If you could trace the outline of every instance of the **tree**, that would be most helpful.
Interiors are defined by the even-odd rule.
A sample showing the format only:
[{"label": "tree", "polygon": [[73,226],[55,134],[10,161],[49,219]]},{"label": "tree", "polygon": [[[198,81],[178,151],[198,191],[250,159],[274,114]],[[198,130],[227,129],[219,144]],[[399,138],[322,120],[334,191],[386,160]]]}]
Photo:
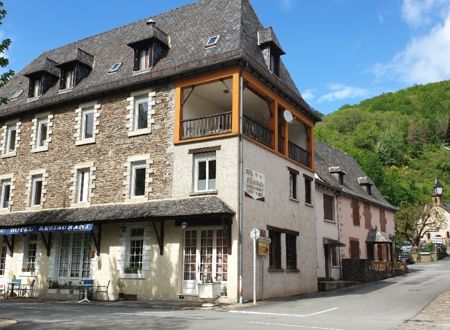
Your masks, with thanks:
[{"label": "tree", "polygon": [[419,203],[412,204],[403,204],[395,216],[395,228],[397,234],[407,240],[411,241],[414,245],[418,246],[422,237],[428,233],[438,231],[446,226],[445,218],[439,208],[428,203],[427,204]]},{"label": "tree", "polygon": [[[8,49],[11,43],[11,40],[7,38],[3,40],[0,44],[0,68],[4,68],[9,64],[9,60],[4,56],[3,57],[4,52]],[[9,70],[5,72],[3,72],[0,76],[0,88],[2,88],[9,80],[14,74],[14,70]],[[0,25],[2,24],[2,20],[6,15],[6,11],[3,7],[3,2],[0,1]],[[0,97],[0,104],[6,103],[8,99],[4,97]]]}]

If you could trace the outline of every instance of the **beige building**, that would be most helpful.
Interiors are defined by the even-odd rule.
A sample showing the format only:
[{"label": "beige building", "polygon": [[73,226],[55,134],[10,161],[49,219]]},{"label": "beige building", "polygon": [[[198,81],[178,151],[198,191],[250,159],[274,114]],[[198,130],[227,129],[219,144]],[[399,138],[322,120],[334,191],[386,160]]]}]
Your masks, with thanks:
[{"label": "beige building", "polygon": [[[220,284],[220,294],[224,302],[234,302],[252,297],[252,243],[249,233],[252,228],[260,229],[262,236],[259,246],[257,288],[257,297],[274,297],[317,291],[315,228],[313,125],[320,118],[301,97],[280,58],[285,53],[271,28],[263,28],[247,0],[202,0],[193,4],[72,43],[43,54],[15,76],[0,92],[10,102],[0,107],[1,135],[0,177],[1,181],[0,233],[3,237],[0,249],[0,284],[6,285],[14,276],[24,283],[34,283],[38,295],[45,295],[50,287],[71,287],[86,279],[93,279],[96,285],[109,285],[108,299],[117,299],[120,293],[139,299],[172,299],[197,297],[200,283],[212,281]],[[191,27],[180,31],[180,25]]]}]

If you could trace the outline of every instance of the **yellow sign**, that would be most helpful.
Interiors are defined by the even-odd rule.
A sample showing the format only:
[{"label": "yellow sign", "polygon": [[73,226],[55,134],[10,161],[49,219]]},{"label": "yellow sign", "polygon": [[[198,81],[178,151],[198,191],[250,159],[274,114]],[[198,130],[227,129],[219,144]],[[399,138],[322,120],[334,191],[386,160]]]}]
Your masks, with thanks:
[{"label": "yellow sign", "polygon": [[269,244],[268,242],[264,242],[258,241],[258,255],[261,256],[267,256],[269,253]]}]

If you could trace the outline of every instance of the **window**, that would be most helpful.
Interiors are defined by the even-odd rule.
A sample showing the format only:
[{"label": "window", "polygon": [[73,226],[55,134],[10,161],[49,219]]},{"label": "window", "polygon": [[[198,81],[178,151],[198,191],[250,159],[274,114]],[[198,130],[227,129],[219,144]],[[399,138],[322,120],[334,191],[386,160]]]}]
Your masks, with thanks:
[{"label": "window", "polygon": [[286,267],[287,269],[296,270],[297,268],[297,257],[296,242],[297,236],[295,235],[290,234],[286,234]]},{"label": "window", "polygon": [[144,197],[146,189],[146,161],[137,161],[131,163],[131,171],[130,196],[131,198],[138,197]]},{"label": "window", "polygon": [[217,44],[220,37],[220,35],[215,35],[217,36],[213,36],[209,38],[207,42],[205,47],[211,47],[216,45]]},{"label": "window", "polygon": [[359,204],[358,200],[354,199],[352,201],[352,212],[353,222],[354,226],[360,226],[360,219],[359,208]]},{"label": "window", "polygon": [[430,240],[431,238],[431,234],[429,233],[427,233],[427,240]]},{"label": "window", "polygon": [[339,266],[338,257],[337,253],[338,247],[334,246],[330,246],[329,248],[331,253],[331,265],[334,267]]},{"label": "window", "polygon": [[75,73],[74,69],[65,69],[67,70],[62,70],[61,80],[60,85],[60,89],[63,90],[70,89],[74,87],[75,81]]},{"label": "window", "polygon": [[136,131],[149,128],[148,127],[148,97],[140,97],[136,99],[135,98],[133,117],[133,131]]},{"label": "window", "polygon": [[36,78],[34,79],[30,79],[29,94],[29,98],[36,98],[42,95],[42,79],[40,78]]},{"label": "window", "polygon": [[95,111],[94,107],[90,107],[86,108],[83,108],[82,111],[81,132],[81,140],[86,140],[94,138],[94,119]]},{"label": "window", "polygon": [[5,274],[6,263],[7,251],[7,247],[5,244],[1,244],[3,245],[0,245],[0,276],[4,276]]},{"label": "window", "polygon": [[33,175],[31,179],[31,189],[30,206],[37,206],[41,205],[42,199],[43,176],[42,174],[41,174],[39,175]]},{"label": "window", "polygon": [[37,121],[37,126],[35,144],[35,149],[46,147],[47,143],[48,131],[48,119],[49,118],[46,117],[42,118],[38,118]]},{"label": "window", "polygon": [[324,194],[323,197],[324,215],[324,219],[327,220],[334,221],[334,211],[333,213],[334,205],[334,197],[329,195]]},{"label": "window", "polygon": [[90,189],[90,168],[83,168],[77,170],[77,185],[76,187],[77,195],[76,199],[77,203],[85,203],[89,201]]},{"label": "window", "polygon": [[144,228],[131,228],[130,233],[129,251],[128,262],[128,266],[131,271],[129,272],[138,271],[142,270],[143,257],[144,235]]},{"label": "window", "polygon": [[60,279],[74,279],[78,280],[84,278],[89,278],[90,274],[90,258],[89,254],[91,245],[90,234],[77,233],[73,234],[65,233],[60,235],[60,246],[57,265],[58,265],[57,276]]},{"label": "window", "polygon": [[270,59],[270,71],[277,76],[279,76],[280,61],[280,57],[278,55],[274,54],[273,50],[271,50]]},{"label": "window", "polygon": [[35,269],[36,264],[37,246],[38,237],[37,234],[30,234],[27,238],[24,243],[24,254],[23,267],[22,271],[25,272],[33,272]]},{"label": "window", "polygon": [[216,189],[216,158],[215,153],[210,153],[206,154],[197,154],[194,156],[195,162],[195,176],[194,178],[195,182],[195,186],[194,188],[195,192],[211,191]]},{"label": "window", "polygon": [[6,141],[5,145],[4,154],[10,154],[15,152],[16,150],[17,130],[17,124],[15,123],[6,127]]},{"label": "window", "polygon": [[139,70],[144,70],[150,68],[150,49],[146,48],[147,49],[143,49],[139,50]]},{"label": "window", "polygon": [[359,259],[360,257],[360,252],[359,241],[354,239],[350,239],[349,243],[350,253],[350,258],[353,259]]},{"label": "window", "polygon": [[1,208],[4,209],[8,209],[10,205],[11,193],[11,179],[6,179],[1,181]]},{"label": "window", "polygon": [[122,64],[122,62],[119,62],[112,64],[111,68],[108,71],[108,73],[113,73],[117,71],[118,71]]},{"label": "window", "polygon": [[271,243],[269,246],[269,268],[272,269],[281,269],[281,233],[277,231],[271,230],[269,230],[269,238],[271,239]]},{"label": "window", "polygon": [[289,187],[290,191],[289,193],[289,197],[293,199],[297,199],[297,180],[298,172],[291,169],[289,169]]},{"label": "window", "polygon": [[305,189],[305,203],[310,204],[312,204],[312,188],[311,184],[312,182],[312,178],[306,176],[304,177]]}]

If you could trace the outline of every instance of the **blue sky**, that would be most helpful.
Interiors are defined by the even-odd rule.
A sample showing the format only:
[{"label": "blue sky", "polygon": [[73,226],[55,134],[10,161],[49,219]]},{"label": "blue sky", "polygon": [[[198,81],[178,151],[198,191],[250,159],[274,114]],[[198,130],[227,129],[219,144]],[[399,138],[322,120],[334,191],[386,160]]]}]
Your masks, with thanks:
[{"label": "blue sky", "polygon": [[[450,0],[250,0],[264,25],[273,27],[287,54],[283,58],[305,99],[320,112],[327,113],[334,111],[344,104],[354,104],[366,98],[413,85],[450,79]],[[0,38],[9,37],[13,42],[7,55],[10,60],[10,67],[17,72],[43,52],[76,40],[193,2],[189,0],[134,0],[126,2],[117,0],[82,0],[72,1],[50,0],[39,1],[21,0],[3,0],[8,13],[0,30]]]}]

